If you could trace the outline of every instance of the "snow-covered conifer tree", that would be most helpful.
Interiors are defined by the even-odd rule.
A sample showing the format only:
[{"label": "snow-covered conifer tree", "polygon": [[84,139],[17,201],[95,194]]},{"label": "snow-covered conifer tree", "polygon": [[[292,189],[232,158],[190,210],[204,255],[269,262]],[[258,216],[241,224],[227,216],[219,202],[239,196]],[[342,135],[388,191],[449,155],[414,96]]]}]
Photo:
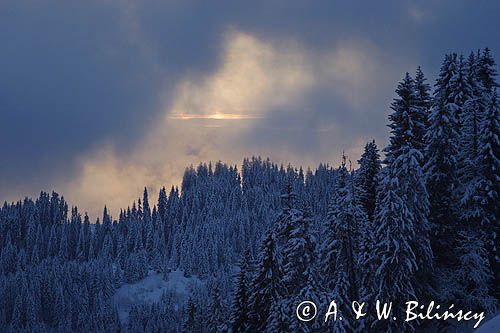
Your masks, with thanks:
[{"label": "snow-covered conifer tree", "polygon": [[221,290],[219,286],[215,285],[212,290],[210,304],[209,303],[208,322],[208,327],[210,332],[218,333],[219,332],[223,333],[228,331],[227,314],[228,310],[227,305],[221,295]]},{"label": "snow-covered conifer tree", "polygon": [[359,231],[369,225],[366,213],[356,197],[354,191],[353,180],[346,168],[346,159],[344,155],[342,163],[338,171],[336,189],[329,209],[327,218],[328,234],[325,241],[321,265],[326,290],[330,295],[329,299],[335,299],[339,306],[339,311],[344,319],[330,323],[336,332],[350,332],[360,328],[359,323],[351,315],[350,303],[354,300],[359,300],[360,283],[362,271],[360,247],[361,236]]},{"label": "snow-covered conifer tree", "polygon": [[365,211],[370,221],[373,222],[376,198],[376,191],[378,183],[378,175],[381,168],[381,164],[379,152],[374,140],[365,145],[364,151],[358,163],[359,164],[359,168],[356,174],[356,183],[359,200]]},{"label": "snow-covered conifer tree", "polygon": [[462,307],[476,311],[484,311],[487,313],[493,313],[495,306],[495,298],[489,294],[492,287],[493,277],[490,265],[488,253],[484,244],[481,230],[477,230],[477,226],[468,225],[459,233],[458,242],[459,263],[460,267],[457,273],[457,278],[460,284],[460,288],[457,287],[456,298]]},{"label": "snow-covered conifer tree", "polygon": [[[430,112],[428,129],[426,134],[425,169],[430,205],[430,211],[429,220],[433,229],[431,239],[434,253],[436,257],[437,268],[449,268],[455,266],[454,258],[456,258],[455,245],[457,226],[455,193],[457,186],[457,177],[458,123],[456,112],[457,106],[454,99],[451,81],[457,72],[457,66],[456,55],[446,55],[436,85],[436,90],[434,94],[434,102]],[[448,276],[448,273],[443,272],[444,276]]]},{"label": "snow-covered conifer tree", "polygon": [[385,163],[389,164],[392,160],[397,159],[400,155],[405,153],[409,149],[415,149],[422,151],[424,146],[423,137],[423,133],[425,133],[425,117],[421,114],[422,109],[417,106],[417,94],[414,81],[407,72],[404,78],[398,85],[396,92],[398,97],[394,99],[391,105],[392,112],[389,116],[390,123],[388,125],[391,130],[391,134],[388,147],[385,148],[386,156]]},{"label": "snow-covered conifer tree", "polygon": [[250,254],[248,250],[245,250],[239,265],[239,270],[236,276],[233,299],[231,309],[230,326],[233,333],[241,333],[248,332],[249,322],[249,313],[250,285],[251,281],[250,276]]},{"label": "snow-covered conifer tree", "polygon": [[424,124],[424,132],[420,134],[416,133],[417,137],[419,137],[419,141],[425,142],[425,129],[427,128],[427,124],[429,112],[432,103],[432,99],[430,93],[430,85],[426,82],[427,80],[420,66],[418,66],[415,75],[415,106],[418,110],[419,117]]},{"label": "snow-covered conifer tree", "polygon": [[496,81],[495,77],[497,76],[497,71],[495,67],[496,65],[489,48],[485,48],[480,56],[478,60],[477,76],[479,81],[487,94],[491,94],[499,85]]},{"label": "snow-covered conifer tree", "polygon": [[287,319],[288,331],[297,331],[308,332],[312,327],[313,323],[305,324],[296,320],[295,311],[296,306],[305,299],[300,298],[308,295],[308,300],[319,300],[319,288],[315,269],[316,261],[316,241],[310,232],[310,225],[312,221],[311,213],[309,207],[306,207],[304,213],[296,216],[295,220],[291,222],[291,227],[287,230],[286,241],[282,249],[282,254],[284,259],[283,276],[283,284],[287,293],[283,300],[283,310]]},{"label": "snow-covered conifer tree", "polygon": [[[392,302],[395,311],[401,311],[405,302],[416,298],[414,286],[415,278],[415,273],[417,269],[416,255],[411,245],[415,237],[415,231],[411,214],[399,189],[399,180],[392,165],[388,165],[386,175],[382,181],[379,189],[375,219],[376,228],[375,247],[372,253],[373,266],[376,270],[372,281],[375,294],[374,299],[384,302]],[[415,328],[412,322],[385,320],[380,320],[372,322],[372,330],[379,332],[413,332]],[[401,312],[395,312],[396,317],[402,318]]]},{"label": "snow-covered conifer tree", "polygon": [[200,332],[198,313],[196,305],[193,299],[190,297],[187,304],[185,320],[183,326],[183,332],[190,333],[196,333]]},{"label": "snow-covered conifer tree", "polygon": [[[458,158],[458,176],[461,187],[459,196],[462,196],[467,187],[469,182],[477,175],[476,165],[476,161],[478,157],[479,137],[479,128],[485,105],[482,98],[483,92],[482,86],[479,82],[477,76],[477,60],[473,52],[468,57],[465,69],[466,71],[466,79],[468,87],[470,87],[470,95],[463,105],[463,112],[461,112],[459,120],[460,126],[460,152]],[[463,216],[464,210],[464,206],[459,209]]]},{"label": "snow-covered conifer tree", "polygon": [[[254,332],[265,332],[267,328],[267,324],[271,317],[278,317],[279,313],[272,313],[282,310],[277,305],[281,299],[284,289],[282,282],[282,274],[278,266],[280,261],[279,255],[272,230],[268,230],[262,244],[261,250],[258,257],[256,271],[252,281],[249,314],[249,331]],[[272,306],[274,303],[276,306]]]},{"label": "snow-covered conifer tree", "polygon": [[500,103],[496,91],[494,91],[486,108],[484,117],[480,125],[479,136],[479,152],[477,161],[479,168],[479,175],[475,182],[475,196],[470,200],[474,200],[479,204],[475,206],[479,209],[475,213],[481,215],[481,226],[485,233],[485,241],[489,256],[490,266],[494,274],[494,279],[491,288],[491,294],[500,299],[500,207],[499,203],[500,197]]}]

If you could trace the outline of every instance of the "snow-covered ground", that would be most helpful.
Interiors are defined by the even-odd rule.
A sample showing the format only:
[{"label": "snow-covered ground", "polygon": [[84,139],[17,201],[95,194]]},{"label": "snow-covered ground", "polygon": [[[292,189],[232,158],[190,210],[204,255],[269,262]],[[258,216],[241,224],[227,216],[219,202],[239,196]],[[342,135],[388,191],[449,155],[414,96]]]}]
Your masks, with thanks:
[{"label": "snow-covered ground", "polygon": [[476,330],[475,329],[474,333],[499,333],[500,331],[500,314],[497,315],[482,325]]},{"label": "snow-covered ground", "polygon": [[132,307],[137,304],[153,303],[159,301],[164,292],[170,292],[179,300],[179,304],[185,303],[193,287],[198,286],[203,283],[196,277],[192,277],[186,278],[182,271],[173,271],[169,273],[166,280],[163,278],[163,274],[151,271],[149,275],[144,279],[132,284],[125,284],[118,289],[113,297],[113,300],[117,307],[120,320],[123,324],[127,322],[129,313]]}]

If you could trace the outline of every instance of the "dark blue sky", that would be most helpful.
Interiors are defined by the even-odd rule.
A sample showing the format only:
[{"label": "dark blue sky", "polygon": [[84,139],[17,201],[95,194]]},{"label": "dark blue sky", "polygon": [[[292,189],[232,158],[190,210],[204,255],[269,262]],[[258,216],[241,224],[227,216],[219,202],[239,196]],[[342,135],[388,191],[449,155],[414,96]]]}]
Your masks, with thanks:
[{"label": "dark blue sky", "polygon": [[[125,187],[135,191],[143,184],[154,188],[176,182],[186,163],[223,159],[235,163],[245,156],[255,154],[268,155],[281,161],[311,165],[320,161],[336,164],[343,149],[351,153],[354,161],[363,141],[374,138],[385,146],[388,106],[397,82],[405,71],[413,72],[417,65],[422,65],[425,73],[433,79],[446,52],[468,52],[488,45],[497,59],[500,52],[500,2],[493,1],[252,1],[245,4],[234,1],[149,1],[140,4],[130,1],[7,1],[0,2],[0,139],[2,150],[0,162],[0,200],[10,200],[52,188],[69,194],[71,200],[92,211],[104,198],[96,192],[118,197]],[[168,116],[176,113],[203,114],[202,119],[173,120]],[[119,179],[122,184],[104,184],[96,173]],[[235,114],[237,119],[227,120],[227,116],[209,116],[214,113]],[[120,206],[129,200],[130,193],[114,203]],[[167,118],[164,126],[157,125]]]}]

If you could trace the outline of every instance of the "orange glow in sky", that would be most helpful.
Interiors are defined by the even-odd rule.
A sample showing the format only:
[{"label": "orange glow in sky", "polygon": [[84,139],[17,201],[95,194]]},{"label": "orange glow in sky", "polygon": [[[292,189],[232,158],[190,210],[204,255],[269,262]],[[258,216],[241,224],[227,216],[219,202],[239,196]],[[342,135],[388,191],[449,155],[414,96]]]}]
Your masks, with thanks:
[{"label": "orange glow in sky", "polygon": [[262,116],[253,114],[243,114],[225,113],[218,112],[210,114],[186,114],[184,113],[174,114],[168,117],[171,119],[180,120],[208,119],[211,120],[244,120],[257,119],[262,118]]}]

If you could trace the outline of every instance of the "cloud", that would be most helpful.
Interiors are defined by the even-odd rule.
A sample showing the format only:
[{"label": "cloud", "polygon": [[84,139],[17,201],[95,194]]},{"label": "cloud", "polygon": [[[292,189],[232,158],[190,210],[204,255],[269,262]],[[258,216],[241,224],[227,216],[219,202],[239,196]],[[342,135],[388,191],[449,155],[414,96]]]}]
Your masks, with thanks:
[{"label": "cloud", "polygon": [[388,55],[384,53],[376,46],[365,41],[354,41],[351,40],[339,42],[336,48],[322,57],[320,64],[321,68],[318,73],[331,90],[338,98],[342,99],[356,110],[365,112],[367,106],[382,95],[386,95],[385,86],[379,83],[385,82],[387,75],[392,76],[392,71],[389,66],[393,66],[400,68],[401,63],[390,64],[386,59],[382,59]]},{"label": "cloud", "polygon": [[[271,157],[279,161],[313,166],[329,157],[338,157],[343,149],[357,156],[365,142],[359,138],[354,139],[338,120],[345,115],[341,112],[335,117],[322,117],[321,110],[314,113],[296,107],[309,103],[315,91],[327,88],[335,98],[344,99],[347,104],[357,108],[365,107],[370,97],[357,99],[353,97],[377,81],[379,64],[373,62],[374,57],[365,56],[379,52],[375,47],[352,42],[336,46],[324,53],[318,54],[305,50],[297,41],[287,40],[270,42],[234,29],[224,35],[218,65],[212,73],[205,75],[187,75],[176,85],[173,102],[165,101],[164,111],[150,123],[143,138],[125,153],[108,143],[80,159],[80,173],[74,181],[60,184],[69,198],[77,198],[81,206],[97,215],[105,203],[114,210],[130,204],[141,192],[144,186],[155,192],[163,185],[179,184],[185,167],[202,162],[219,159],[233,164],[240,164],[243,157],[258,154]],[[297,135],[308,145],[315,145],[311,155],[302,149],[301,145],[296,145]],[[281,118],[288,117],[295,125]],[[279,138],[264,133],[275,133]]]},{"label": "cloud", "polygon": [[239,115],[258,115],[272,108],[289,103],[291,96],[297,99],[304,90],[310,88],[313,81],[312,73],[306,69],[307,61],[295,45],[272,45],[259,40],[253,36],[243,33],[232,31],[225,36],[225,41],[222,53],[222,63],[216,73],[200,80],[196,78],[188,78],[181,83],[175,94],[176,98],[172,108],[171,114],[181,114],[208,115],[217,113]]},{"label": "cloud", "polygon": [[[250,130],[253,122],[270,109],[290,103],[300,97],[302,92],[310,88],[312,83],[311,73],[305,70],[305,65],[300,53],[285,46],[280,50],[290,52],[284,56],[273,46],[244,33],[231,32],[226,35],[220,65],[213,74],[200,77],[188,76],[178,84],[174,94],[175,98],[172,103],[165,102],[164,112],[150,124],[145,136],[126,153],[120,152],[111,142],[89,154],[81,157],[80,173],[75,180],[59,185],[69,198],[77,198],[81,205],[96,214],[105,202],[114,209],[128,205],[146,185],[155,191],[162,185],[178,184],[185,167],[190,165],[216,158],[235,163],[243,157],[246,151],[240,150],[243,143],[238,140],[242,132]],[[232,122],[231,126],[212,126],[215,122]]]},{"label": "cloud", "polygon": [[[239,162],[244,155],[260,154],[280,161],[312,166],[321,161],[337,161],[341,151],[363,146],[357,142],[375,138],[383,146],[387,134],[386,117],[395,86],[405,71],[413,71],[418,63],[430,77],[438,72],[442,55],[447,52],[466,52],[489,45],[495,55],[499,53],[499,41],[492,38],[498,29],[498,2],[481,3],[448,1],[424,2],[410,0],[363,3],[348,1],[297,1],[291,5],[282,1],[234,2],[164,1],[94,0],[76,2],[0,0],[0,42],[2,49],[0,60],[0,142],[4,143],[0,163],[0,200],[16,200],[25,195],[36,195],[41,190],[55,190],[83,208],[95,211],[111,200],[114,206],[123,206],[146,185],[176,183],[186,164],[215,159]],[[98,194],[109,179],[110,186],[106,196]],[[116,180],[138,187],[129,190]],[[107,177],[101,181],[96,174],[102,171]]]}]

